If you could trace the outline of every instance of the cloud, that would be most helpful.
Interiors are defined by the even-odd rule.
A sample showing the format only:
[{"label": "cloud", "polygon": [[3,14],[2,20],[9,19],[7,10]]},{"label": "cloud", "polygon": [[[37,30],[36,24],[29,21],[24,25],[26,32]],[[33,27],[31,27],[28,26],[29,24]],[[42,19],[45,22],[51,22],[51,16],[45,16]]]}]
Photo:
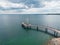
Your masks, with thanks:
[{"label": "cloud", "polygon": [[38,14],[39,14],[43,13],[41,14],[45,13],[43,14],[48,13],[60,13],[60,1],[56,1],[52,0],[54,1],[43,1],[42,4],[45,5],[41,8],[31,8],[27,10],[24,10],[22,13],[26,14],[25,13],[31,14],[35,14],[33,13]]},{"label": "cloud", "polygon": [[22,8],[20,9],[25,8],[29,8],[27,6],[22,3],[14,3],[7,1],[0,1],[0,9],[7,9],[18,8]]},{"label": "cloud", "polygon": [[39,4],[42,3],[38,0],[8,0],[14,3],[23,3],[29,7],[31,7],[32,4],[34,8],[35,6],[37,8],[43,6]]},{"label": "cloud", "polygon": [[60,7],[60,1],[52,1],[48,2],[50,1],[46,1],[42,4],[44,4],[46,8],[55,8]]},{"label": "cloud", "polygon": [[[41,13],[59,13],[60,12],[60,1],[59,0],[57,1],[57,0],[51,0],[49,1],[49,0],[32,0],[32,1],[31,0],[17,0],[18,2],[7,1],[7,0],[0,1],[0,15],[2,13],[2,14],[7,14],[8,13],[8,14],[12,14],[13,13],[13,14],[41,14]],[[24,1],[26,1],[24,2]],[[15,1],[15,0],[14,0]],[[20,2],[19,1],[20,1]],[[37,1],[37,2],[36,2]],[[18,3],[19,2],[19,3]]]}]

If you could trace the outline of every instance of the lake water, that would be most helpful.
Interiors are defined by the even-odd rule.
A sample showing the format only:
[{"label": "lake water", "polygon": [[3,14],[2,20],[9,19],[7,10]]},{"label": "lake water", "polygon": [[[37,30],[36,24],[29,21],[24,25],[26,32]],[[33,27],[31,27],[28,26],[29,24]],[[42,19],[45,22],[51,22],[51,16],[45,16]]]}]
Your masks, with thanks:
[{"label": "lake water", "polygon": [[52,37],[53,39],[53,37],[49,35],[38,31],[30,30],[26,30],[21,27],[21,23],[24,22],[26,22],[27,18],[29,21],[28,22],[32,24],[39,25],[46,25],[47,27],[47,25],[54,28],[60,29],[60,15],[46,15],[32,14],[0,14],[0,45],[45,45]]}]

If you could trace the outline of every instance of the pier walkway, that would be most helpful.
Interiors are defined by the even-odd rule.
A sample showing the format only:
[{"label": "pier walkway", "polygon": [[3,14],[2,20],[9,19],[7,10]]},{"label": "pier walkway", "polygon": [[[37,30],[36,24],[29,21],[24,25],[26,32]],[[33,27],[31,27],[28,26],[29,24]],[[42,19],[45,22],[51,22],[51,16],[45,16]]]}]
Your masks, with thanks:
[{"label": "pier walkway", "polygon": [[60,37],[60,31],[59,30],[48,26],[44,26],[38,25],[27,24],[23,22],[22,25],[23,28],[26,29],[31,29],[43,32],[51,35],[55,37]]}]

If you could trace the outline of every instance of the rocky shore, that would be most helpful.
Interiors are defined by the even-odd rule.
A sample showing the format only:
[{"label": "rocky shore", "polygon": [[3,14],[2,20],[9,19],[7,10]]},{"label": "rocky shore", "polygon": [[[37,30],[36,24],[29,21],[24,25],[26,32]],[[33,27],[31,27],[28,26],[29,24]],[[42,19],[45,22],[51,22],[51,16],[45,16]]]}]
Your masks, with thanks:
[{"label": "rocky shore", "polygon": [[48,45],[60,45],[60,38],[54,38],[48,42]]}]

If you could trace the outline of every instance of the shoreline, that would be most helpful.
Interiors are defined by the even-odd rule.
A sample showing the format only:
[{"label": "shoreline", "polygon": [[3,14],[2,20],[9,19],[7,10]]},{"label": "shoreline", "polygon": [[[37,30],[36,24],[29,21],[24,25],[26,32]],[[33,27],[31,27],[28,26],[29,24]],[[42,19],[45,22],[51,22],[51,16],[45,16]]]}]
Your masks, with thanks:
[{"label": "shoreline", "polygon": [[60,38],[55,38],[51,39],[48,43],[48,45],[60,45]]},{"label": "shoreline", "polygon": [[[12,14],[15,15],[60,15],[60,14]],[[1,15],[12,15],[10,14],[0,14]]]}]

